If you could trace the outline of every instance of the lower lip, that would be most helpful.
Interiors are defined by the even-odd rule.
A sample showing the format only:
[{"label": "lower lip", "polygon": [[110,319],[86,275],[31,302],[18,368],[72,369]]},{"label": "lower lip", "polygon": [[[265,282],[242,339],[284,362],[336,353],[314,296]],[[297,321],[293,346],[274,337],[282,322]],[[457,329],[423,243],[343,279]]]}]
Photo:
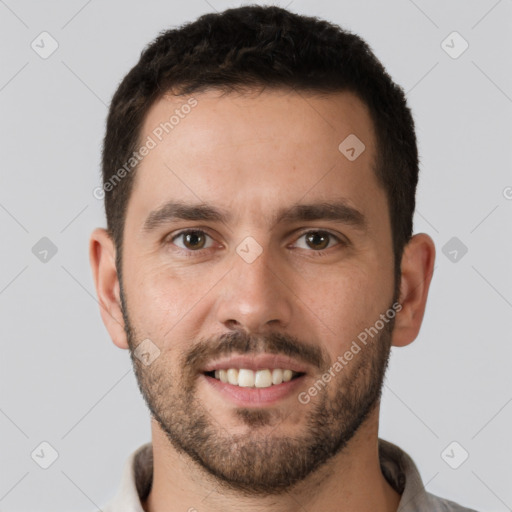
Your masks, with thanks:
[{"label": "lower lip", "polygon": [[238,386],[229,384],[203,374],[202,377],[213,389],[232,401],[238,406],[251,407],[266,405],[272,405],[284,399],[297,394],[298,388],[303,384],[304,374],[290,381],[264,388],[251,388]]}]

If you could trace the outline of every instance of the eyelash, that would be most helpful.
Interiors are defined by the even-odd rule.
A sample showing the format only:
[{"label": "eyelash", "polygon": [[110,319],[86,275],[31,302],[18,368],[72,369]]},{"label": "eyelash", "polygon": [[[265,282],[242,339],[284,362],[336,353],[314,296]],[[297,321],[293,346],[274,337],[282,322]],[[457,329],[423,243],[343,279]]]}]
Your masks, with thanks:
[{"label": "eyelash", "polygon": [[[317,229],[310,229],[300,233],[297,240],[310,233],[316,233],[325,234],[339,242],[334,247],[337,245],[344,247],[348,246],[348,242],[347,242],[338,236],[329,231]],[[181,231],[171,237],[166,237],[165,245],[174,244],[174,240],[184,235],[191,233],[199,233],[213,239],[207,232],[202,229],[187,229],[182,231]],[[177,247],[174,250],[188,257],[198,256],[211,249],[210,247],[196,250],[189,250]],[[311,249],[307,252],[320,256],[324,255],[324,253],[333,247],[327,247],[326,249],[318,250]]]}]

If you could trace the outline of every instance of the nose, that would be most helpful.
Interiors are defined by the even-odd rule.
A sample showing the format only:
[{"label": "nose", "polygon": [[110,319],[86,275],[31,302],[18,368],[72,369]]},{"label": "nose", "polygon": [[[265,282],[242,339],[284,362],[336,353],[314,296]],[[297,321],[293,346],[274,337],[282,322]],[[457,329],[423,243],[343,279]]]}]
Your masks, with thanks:
[{"label": "nose", "polygon": [[277,259],[273,257],[269,249],[265,248],[259,256],[252,262],[247,261],[237,253],[233,253],[233,267],[223,281],[222,288],[217,301],[216,308],[217,320],[225,327],[229,329],[243,329],[251,333],[265,332],[270,327],[277,327],[284,328],[288,326],[292,317],[294,298],[292,284],[280,269]]}]

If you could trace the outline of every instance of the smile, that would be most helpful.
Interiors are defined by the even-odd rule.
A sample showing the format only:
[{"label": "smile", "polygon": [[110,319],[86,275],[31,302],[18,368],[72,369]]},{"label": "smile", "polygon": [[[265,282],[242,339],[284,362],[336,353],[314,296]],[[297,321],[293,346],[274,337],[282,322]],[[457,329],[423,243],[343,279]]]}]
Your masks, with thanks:
[{"label": "smile", "polygon": [[282,369],[278,368],[270,369],[260,369],[255,371],[247,368],[231,368],[227,369],[218,369],[204,373],[208,376],[212,377],[224,383],[228,383],[235,386],[250,388],[266,388],[288,382],[302,375],[304,373],[294,371],[290,369]]},{"label": "smile", "polygon": [[254,354],[235,354],[210,361],[199,372],[210,390],[226,399],[238,407],[256,407],[276,405],[280,401],[293,396],[304,386],[304,380],[312,370],[310,366],[294,358],[281,354],[258,353]]}]

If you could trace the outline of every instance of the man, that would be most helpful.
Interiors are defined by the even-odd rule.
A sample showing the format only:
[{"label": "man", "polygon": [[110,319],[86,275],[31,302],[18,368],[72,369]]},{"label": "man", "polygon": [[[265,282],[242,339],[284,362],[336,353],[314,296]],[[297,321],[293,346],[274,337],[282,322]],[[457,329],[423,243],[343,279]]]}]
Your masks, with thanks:
[{"label": "man", "polygon": [[102,318],[116,346],[130,350],[140,390],[152,414],[152,442],[140,447],[127,461],[119,493],[104,510],[150,512],[239,510],[294,511],[457,511],[470,510],[426,492],[414,462],[399,447],[378,438],[380,397],[391,346],[406,346],[418,336],[425,309],[435,256],[433,240],[426,234],[411,235],[419,166],[413,121],[403,94],[362,39],[322,20],[297,15],[276,7],[250,6],[203,16],[193,23],[161,34],[142,54],[139,62],[122,81],[110,106],[103,152],[103,176],[108,230],[96,229],[91,236],[90,257]]}]

